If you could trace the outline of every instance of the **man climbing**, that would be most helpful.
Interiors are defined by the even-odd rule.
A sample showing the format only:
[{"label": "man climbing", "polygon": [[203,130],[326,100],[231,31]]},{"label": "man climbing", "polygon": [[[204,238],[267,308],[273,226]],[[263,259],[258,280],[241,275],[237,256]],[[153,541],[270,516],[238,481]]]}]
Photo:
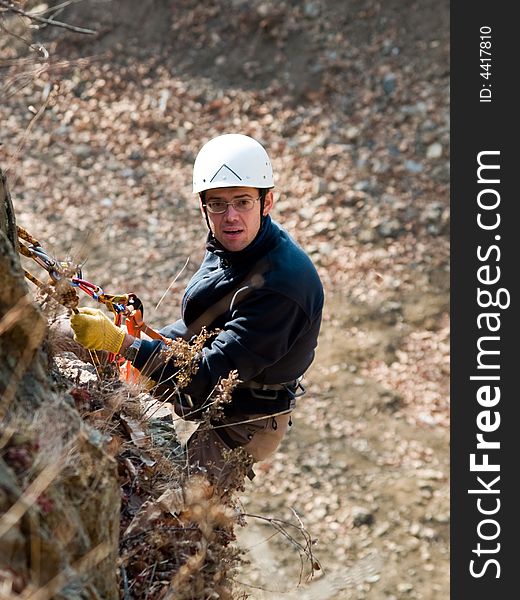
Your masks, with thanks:
[{"label": "man climbing", "polygon": [[275,223],[269,215],[274,203],[272,166],[264,147],[253,138],[240,134],[225,134],[210,140],[199,151],[193,167],[193,192],[198,194],[200,209],[209,229],[203,262],[188,284],[183,297],[181,319],[160,331],[165,337],[189,339],[205,326],[208,331],[220,330],[215,336],[209,338],[201,352],[197,371],[180,391],[176,388],[177,368],[172,360],[163,360],[165,343],[155,340],[136,339],[115,326],[105,314],[96,309],[82,309],[70,318],[76,341],[91,350],[104,350],[125,356],[140,371],[156,382],[161,390],[175,396],[176,413],[185,416],[205,406],[218,383],[236,369],[241,383],[233,390],[231,402],[224,407],[224,414],[211,421],[213,428],[195,431],[188,441],[188,462],[192,469],[203,468],[219,486],[224,486],[231,475],[227,459],[229,450],[241,446],[257,461],[263,460],[275,451],[290,425],[295,399],[302,391],[300,379],[313,361],[320,327],[324,297],[322,284],[310,259],[282,227]]}]

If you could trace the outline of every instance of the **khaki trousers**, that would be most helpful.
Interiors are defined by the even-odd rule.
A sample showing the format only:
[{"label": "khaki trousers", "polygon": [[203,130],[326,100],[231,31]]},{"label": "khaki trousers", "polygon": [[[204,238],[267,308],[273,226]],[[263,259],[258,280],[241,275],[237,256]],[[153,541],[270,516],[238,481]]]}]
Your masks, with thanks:
[{"label": "khaki trousers", "polygon": [[[197,429],[188,440],[187,445],[189,467],[193,469],[203,467],[209,476],[219,488],[226,488],[234,482],[241,483],[237,479],[243,479],[244,472],[240,473],[240,466],[234,458],[232,449],[224,439],[229,438],[235,447],[240,446],[251,456],[254,462],[262,461],[274,453],[279,446],[288,429],[291,419],[291,413],[286,413],[274,416],[255,415],[227,417],[223,420],[222,425],[206,429]],[[248,475],[251,479],[255,475],[250,471]],[[223,439],[220,434],[221,430],[225,431]]]}]

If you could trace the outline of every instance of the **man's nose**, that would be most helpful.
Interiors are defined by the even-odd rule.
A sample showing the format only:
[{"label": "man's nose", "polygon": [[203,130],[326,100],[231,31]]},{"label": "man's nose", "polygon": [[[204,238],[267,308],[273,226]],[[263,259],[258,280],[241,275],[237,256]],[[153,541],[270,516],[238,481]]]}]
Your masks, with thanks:
[{"label": "man's nose", "polygon": [[239,213],[236,209],[232,204],[227,204],[227,209],[225,213],[225,218],[229,220],[233,220],[237,218],[239,214]]}]

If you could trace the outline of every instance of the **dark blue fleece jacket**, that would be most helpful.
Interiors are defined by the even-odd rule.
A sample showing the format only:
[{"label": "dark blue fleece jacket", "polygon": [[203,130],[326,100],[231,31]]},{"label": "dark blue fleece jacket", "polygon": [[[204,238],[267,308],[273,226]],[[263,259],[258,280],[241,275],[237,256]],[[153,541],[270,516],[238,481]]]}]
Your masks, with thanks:
[{"label": "dark blue fleece jacket", "polygon": [[[323,288],[315,267],[307,255],[284,229],[267,217],[259,234],[249,246],[238,252],[227,252],[210,234],[204,260],[188,284],[182,301],[182,319],[160,331],[163,335],[174,338],[185,333],[187,327],[210,307],[231,291],[247,284],[253,265],[259,265],[260,274],[253,277],[255,285],[237,293],[233,303],[207,327],[208,331],[222,329],[217,336],[210,339],[203,353],[198,371],[184,390],[196,402],[203,403],[220,379],[228,376],[230,371],[236,369],[242,382],[253,381],[265,384],[275,384],[289,382],[303,375],[313,361],[321,321],[324,298]],[[157,350],[160,342],[143,340],[133,365],[140,370]],[[157,381],[165,381],[173,376],[177,368],[169,364],[151,377]]]}]

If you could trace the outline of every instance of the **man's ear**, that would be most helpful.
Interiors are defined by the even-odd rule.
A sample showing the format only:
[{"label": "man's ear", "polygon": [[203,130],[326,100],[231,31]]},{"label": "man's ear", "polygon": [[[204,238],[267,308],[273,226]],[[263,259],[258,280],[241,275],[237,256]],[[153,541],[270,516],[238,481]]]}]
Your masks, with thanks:
[{"label": "man's ear", "polygon": [[263,216],[267,216],[271,210],[274,204],[274,196],[272,191],[268,191],[266,194],[264,202]]},{"label": "man's ear", "polygon": [[199,195],[199,206],[201,213],[204,219],[205,217],[206,219],[206,214],[205,209],[203,205],[202,199]]}]

